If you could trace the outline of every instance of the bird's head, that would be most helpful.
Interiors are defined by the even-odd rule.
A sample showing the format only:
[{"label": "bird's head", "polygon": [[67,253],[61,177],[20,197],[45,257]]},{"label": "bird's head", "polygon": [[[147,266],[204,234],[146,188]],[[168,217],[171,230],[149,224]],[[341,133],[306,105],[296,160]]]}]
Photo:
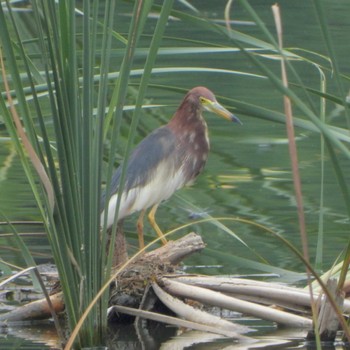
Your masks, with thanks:
[{"label": "bird's head", "polygon": [[204,87],[196,87],[191,90],[188,94],[193,94],[193,96],[197,96],[199,102],[203,110],[211,112],[216,114],[230,121],[235,122],[242,124],[238,117],[237,117],[225,108],[220,104],[219,104],[214,95],[210,90]]}]

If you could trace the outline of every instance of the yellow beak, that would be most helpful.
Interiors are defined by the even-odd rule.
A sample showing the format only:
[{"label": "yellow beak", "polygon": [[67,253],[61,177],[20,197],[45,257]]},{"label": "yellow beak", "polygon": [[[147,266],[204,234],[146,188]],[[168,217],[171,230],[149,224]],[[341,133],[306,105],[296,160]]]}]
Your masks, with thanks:
[{"label": "yellow beak", "polygon": [[204,109],[208,111],[212,112],[230,121],[235,122],[236,122],[242,125],[242,123],[237,116],[236,116],[229,111],[216,101],[214,101],[206,100],[203,104]]}]

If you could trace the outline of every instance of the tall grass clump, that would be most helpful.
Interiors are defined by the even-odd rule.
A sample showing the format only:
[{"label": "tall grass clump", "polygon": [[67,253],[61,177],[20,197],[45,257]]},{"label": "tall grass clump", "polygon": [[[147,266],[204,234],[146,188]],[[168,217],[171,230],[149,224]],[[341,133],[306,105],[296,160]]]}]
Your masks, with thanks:
[{"label": "tall grass clump", "polygon": [[[114,165],[114,158],[133,59],[143,29],[153,1],[136,1],[130,17],[129,33],[121,34],[115,31],[115,19],[119,3],[113,0],[80,2],[60,0],[56,1],[31,1],[32,21],[30,31],[26,29],[19,13],[12,9],[10,1],[0,7],[0,37],[2,63],[2,94],[0,100],[0,110],[8,132],[15,145],[41,214],[54,259],[58,269],[70,330],[74,329],[81,315],[101,288],[110,277],[113,252],[114,235],[100,229],[100,207],[101,184],[105,176],[109,182]],[[77,342],[80,347],[103,344],[107,320],[106,316],[108,292],[95,305],[82,326]],[[143,97],[172,1],[166,1],[158,22],[147,58],[135,114],[129,136],[129,149],[132,142]],[[109,144],[111,156],[107,164],[106,176],[103,170],[103,148],[106,140]],[[116,47],[119,52],[118,62],[113,57]],[[112,65],[118,69],[111,78]]]}]

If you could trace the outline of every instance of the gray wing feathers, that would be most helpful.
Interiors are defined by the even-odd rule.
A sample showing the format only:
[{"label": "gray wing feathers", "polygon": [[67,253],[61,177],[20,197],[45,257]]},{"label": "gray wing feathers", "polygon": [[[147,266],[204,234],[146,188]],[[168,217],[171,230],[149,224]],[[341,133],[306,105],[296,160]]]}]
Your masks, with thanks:
[{"label": "gray wing feathers", "polygon": [[[124,187],[124,191],[127,191],[133,188],[144,185],[152,178],[152,170],[156,169],[158,165],[172,155],[176,147],[176,140],[174,135],[167,126],[164,126],[155,130],[139,143],[131,155],[128,162],[126,175],[126,179]],[[118,191],[122,168],[120,165],[112,177],[110,190],[112,195]],[[101,211],[104,211],[106,196],[106,192],[104,191],[101,197]]]}]

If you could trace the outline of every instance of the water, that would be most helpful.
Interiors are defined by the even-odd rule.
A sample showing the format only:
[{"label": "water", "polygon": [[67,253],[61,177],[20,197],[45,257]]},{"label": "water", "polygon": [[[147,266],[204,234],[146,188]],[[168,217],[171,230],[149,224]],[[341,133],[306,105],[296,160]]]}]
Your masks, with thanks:
[{"label": "water", "polygon": [[[214,217],[239,217],[262,224],[281,234],[300,248],[300,240],[288,151],[288,143],[284,125],[239,114],[244,126],[234,125],[207,113],[206,118],[210,129],[211,153],[205,170],[192,187],[184,189],[161,206],[157,214],[158,224],[166,231],[198,218],[207,213]],[[222,221],[250,246],[251,251],[213,224],[197,224],[190,228],[201,234],[208,247],[204,252],[186,260],[187,271],[211,274],[239,274],[260,272],[237,262],[233,263],[227,257],[234,256],[257,260],[252,251],[266,258],[273,266],[300,273],[305,272],[302,264],[289,250],[261,229],[241,222]],[[282,97],[268,80],[236,75],[204,74],[186,72],[167,75],[156,74],[152,77],[151,84],[162,84],[171,81],[173,85],[189,89],[198,85],[205,85],[215,92],[220,102],[220,96],[230,96],[236,100],[254,103],[274,110],[283,111]],[[303,185],[303,196],[311,260],[314,261],[319,227],[321,167],[319,135],[300,129],[296,129],[300,169]],[[0,212],[11,220],[39,220],[37,210],[20,164],[7,139],[0,137]],[[324,243],[323,270],[329,269],[349,240],[349,224],[341,195],[330,161],[326,158],[324,180]],[[280,1],[285,31],[284,40],[286,47],[300,47],[325,53],[320,37],[311,2]],[[159,58],[164,66],[203,67],[230,69],[245,72],[261,74],[241,53],[174,55]],[[329,20],[340,65],[344,73],[349,73],[348,56],[347,35],[349,31],[348,2],[344,0],[335,2],[327,1]],[[172,105],[161,110],[162,117],[147,114],[141,122],[140,131],[147,133],[168,119],[182,98],[180,94],[150,88],[147,95],[155,103]],[[225,37],[191,27],[179,21],[170,21],[165,35],[210,41],[217,40],[218,44],[230,45]],[[38,339],[43,340],[43,334],[50,334],[47,339],[55,339],[51,327],[46,332],[40,324],[37,328],[22,328],[24,342],[14,330],[16,337],[8,336],[0,338],[1,349],[12,346],[23,349],[42,347],[29,341],[38,333]],[[264,339],[261,343],[270,341],[286,343],[278,348],[308,347],[300,341],[300,331],[289,334],[277,332],[274,325],[263,323],[260,328],[255,320],[255,325]],[[19,231],[27,233],[25,240],[30,243],[40,262],[48,261],[50,253],[41,225],[19,225]],[[198,0],[192,3],[202,9],[209,18],[222,19],[225,2],[205,2]],[[8,249],[9,239],[2,237],[0,241],[0,257],[17,265],[23,264],[21,256],[15,251]],[[264,1],[252,4],[270,30],[274,27],[270,7],[275,1]],[[319,76],[317,71],[300,62],[296,67],[311,87],[319,88]],[[232,346],[231,342],[216,339],[206,341],[195,349],[218,348],[224,344]],[[345,126],[341,114],[334,105],[328,104],[328,113],[334,115],[333,125]],[[249,16],[238,4],[234,3],[233,20],[250,20]],[[130,217],[126,223],[126,230],[131,232],[131,244],[136,244],[135,223],[136,217]],[[140,346],[130,329],[124,332],[130,336],[123,344],[135,349]],[[255,36],[257,31],[255,26],[234,27]],[[7,226],[0,226],[0,234],[11,232]],[[278,72],[280,66],[271,61],[271,68]],[[147,240],[153,237],[146,223]],[[174,46],[173,41],[164,40],[164,46]],[[350,166],[340,156],[340,160],[347,170]],[[294,110],[295,116],[302,117],[300,111]],[[129,13],[128,3],[122,11]],[[128,16],[122,16],[123,21],[128,22]],[[143,64],[140,58],[135,65]],[[0,128],[1,136],[7,136]],[[187,230],[174,235],[183,235]],[[287,280],[292,276],[282,275]]]}]

